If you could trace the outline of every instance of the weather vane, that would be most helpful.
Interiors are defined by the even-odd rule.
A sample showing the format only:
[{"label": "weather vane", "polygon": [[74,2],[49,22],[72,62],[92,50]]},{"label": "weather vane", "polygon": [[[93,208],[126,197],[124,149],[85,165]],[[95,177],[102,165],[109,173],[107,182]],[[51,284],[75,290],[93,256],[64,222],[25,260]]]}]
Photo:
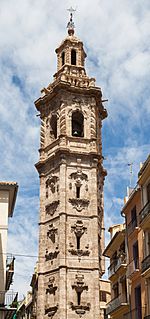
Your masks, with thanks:
[{"label": "weather vane", "polygon": [[73,9],[71,6],[69,9],[66,10],[70,12],[70,20],[67,25],[68,30],[68,34],[71,35],[75,34],[74,33],[74,30],[75,26],[73,20],[73,14],[76,10],[77,9]]}]

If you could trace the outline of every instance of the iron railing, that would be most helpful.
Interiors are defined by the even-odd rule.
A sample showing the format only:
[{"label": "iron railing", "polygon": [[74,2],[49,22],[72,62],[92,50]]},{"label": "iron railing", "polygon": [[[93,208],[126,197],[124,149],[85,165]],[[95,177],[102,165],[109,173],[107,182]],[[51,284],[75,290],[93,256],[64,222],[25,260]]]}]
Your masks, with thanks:
[{"label": "iron railing", "polygon": [[145,271],[149,268],[150,268],[150,255],[149,255],[143,259],[141,263],[141,267],[143,273]]},{"label": "iron railing", "polygon": [[123,305],[128,305],[127,298],[125,295],[119,295],[118,297],[112,300],[107,304],[106,309],[106,313],[107,315],[111,313],[116,309]]},{"label": "iron railing", "polygon": [[140,262],[139,258],[136,258],[134,259],[128,264],[127,269],[127,277],[129,277],[133,275],[135,273],[140,270]]},{"label": "iron railing", "polygon": [[16,308],[17,306],[17,293],[13,291],[5,292],[7,291],[0,291],[0,309],[1,307]]},{"label": "iron railing", "polygon": [[142,209],[139,214],[139,222],[141,223],[148,214],[150,214],[150,202],[147,202],[146,204]]},{"label": "iron railing", "polygon": [[125,266],[127,265],[126,262],[126,256],[127,255],[123,254],[122,255],[114,260],[108,268],[108,276],[109,278],[116,273],[116,272],[121,266]]},{"label": "iron railing", "polygon": [[9,290],[9,288],[12,282],[14,273],[14,264],[15,258],[12,256],[7,256],[6,265],[6,284],[5,289],[8,290]]}]

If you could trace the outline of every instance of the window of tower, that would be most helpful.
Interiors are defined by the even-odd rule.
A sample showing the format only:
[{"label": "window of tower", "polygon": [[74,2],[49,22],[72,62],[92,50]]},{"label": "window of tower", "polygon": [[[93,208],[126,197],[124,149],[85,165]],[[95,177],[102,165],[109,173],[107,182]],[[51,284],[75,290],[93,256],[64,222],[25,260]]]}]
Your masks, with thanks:
[{"label": "window of tower", "polygon": [[77,291],[77,304],[80,305],[81,303],[81,292],[79,291]]},{"label": "window of tower", "polygon": [[61,56],[62,62],[62,67],[65,63],[65,52],[63,51]]},{"label": "window of tower", "polygon": [[77,250],[80,250],[80,237],[79,236],[75,237],[77,238]]},{"label": "window of tower", "polygon": [[57,115],[52,115],[50,122],[51,129],[50,133],[52,138],[56,139],[57,137]]},{"label": "window of tower", "polygon": [[73,48],[71,51],[71,63],[72,65],[76,65],[76,52]]},{"label": "window of tower", "polygon": [[80,198],[80,186],[76,186],[76,198]]},{"label": "window of tower", "polygon": [[79,111],[75,111],[74,113],[73,111],[72,118],[72,136],[79,137],[83,137],[84,135],[84,119],[83,114]]}]

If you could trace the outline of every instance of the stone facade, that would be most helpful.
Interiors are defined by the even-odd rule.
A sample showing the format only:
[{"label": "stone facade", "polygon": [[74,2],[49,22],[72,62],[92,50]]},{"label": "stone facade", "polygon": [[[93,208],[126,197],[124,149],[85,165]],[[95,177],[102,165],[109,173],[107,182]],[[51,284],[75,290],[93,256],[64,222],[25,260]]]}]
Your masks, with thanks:
[{"label": "stone facade", "polygon": [[102,254],[104,243],[103,200],[103,186],[106,173],[103,167],[101,132],[102,121],[107,115],[107,111],[103,108],[101,88],[95,87],[95,79],[87,77],[84,65],[86,55],[83,48],[83,44],[74,34],[74,29],[69,29],[67,37],[56,50],[57,56],[57,72],[54,76],[54,82],[42,90],[43,95],[34,103],[40,114],[41,122],[40,145],[40,159],[36,165],[40,179],[40,211],[39,234],[39,261],[38,284],[37,319],[46,319],[51,318],[60,319],[73,319],[83,317],[87,319],[98,319],[100,315],[99,298],[99,279],[104,272],[104,262]]}]

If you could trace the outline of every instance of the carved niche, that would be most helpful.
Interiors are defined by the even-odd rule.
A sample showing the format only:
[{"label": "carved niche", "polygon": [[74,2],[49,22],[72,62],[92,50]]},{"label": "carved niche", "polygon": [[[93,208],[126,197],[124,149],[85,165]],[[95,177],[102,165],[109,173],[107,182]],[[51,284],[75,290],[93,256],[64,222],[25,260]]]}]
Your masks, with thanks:
[{"label": "carved niche", "polygon": [[55,236],[58,232],[58,229],[53,226],[53,223],[49,225],[49,228],[47,232],[47,238],[50,238],[53,243],[55,243]]},{"label": "carved niche", "polygon": [[[84,279],[84,275],[83,275],[79,273],[76,275],[76,279],[73,285],[72,286],[72,290],[73,288],[76,292],[77,293],[82,294],[83,290],[88,291],[88,286],[85,284]],[[80,317],[86,313],[86,311],[90,311],[90,305],[91,307],[90,303],[88,303],[86,304],[81,301],[81,303],[77,305],[78,304],[73,304],[71,301],[70,305],[72,310],[76,312],[79,316]]]},{"label": "carved niche", "polygon": [[[84,186],[86,191],[88,191],[88,186],[87,181],[88,183],[88,178],[87,174],[83,173],[81,167],[78,166],[77,169],[77,171],[70,174],[69,178],[72,180],[74,180],[75,186],[78,187]],[[69,201],[76,210],[79,211],[79,212],[88,207],[89,203],[89,201],[88,199],[76,198],[69,198]],[[69,185],[70,191],[72,188],[72,182],[70,182]]]},{"label": "carved niche", "polygon": [[[52,318],[54,316],[58,309],[58,304],[55,305],[55,301],[54,297],[58,288],[55,284],[55,277],[53,276],[49,278],[49,281],[47,285],[46,292],[46,301],[45,310],[45,314],[47,314],[49,318]],[[54,302],[54,306],[53,304]]]},{"label": "carved niche", "polygon": [[48,199],[48,192],[50,188],[51,193],[53,194],[59,191],[59,187],[58,182],[59,179],[58,176],[51,174],[46,181],[46,196]]},{"label": "carved niche", "polygon": [[[87,227],[84,226],[82,220],[77,220],[75,224],[72,226],[71,227],[71,232],[74,232],[76,236],[76,237],[81,238],[84,233],[87,233]],[[85,256],[89,256],[90,253],[88,249],[89,247],[89,245],[87,245],[86,248],[86,250],[78,249],[74,249],[74,248],[67,250],[73,255],[77,255],[78,257]]]},{"label": "carved niche", "polygon": [[57,286],[54,285],[55,279],[55,277],[50,277],[49,280],[46,290],[46,294],[51,294],[55,295],[56,289],[57,291]]}]

